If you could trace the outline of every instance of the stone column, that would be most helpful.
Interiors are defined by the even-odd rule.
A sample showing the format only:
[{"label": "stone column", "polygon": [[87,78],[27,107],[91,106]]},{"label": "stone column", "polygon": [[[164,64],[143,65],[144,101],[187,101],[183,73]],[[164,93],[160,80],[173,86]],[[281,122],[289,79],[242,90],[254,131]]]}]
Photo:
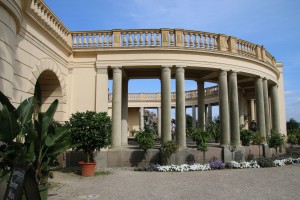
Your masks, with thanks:
[{"label": "stone column", "polygon": [[240,131],[239,112],[238,94],[237,77],[237,72],[233,71],[232,70],[229,74],[229,93],[230,113],[230,134],[231,132],[230,139],[231,137],[230,143],[231,145],[238,146],[240,145]]},{"label": "stone column", "polygon": [[139,122],[140,126],[140,130],[143,130],[144,128],[144,107],[140,107],[139,112],[139,120],[140,124]]},{"label": "stone column", "polygon": [[171,71],[170,66],[162,66],[161,77],[161,99],[162,117],[161,121],[162,137],[162,143],[172,140],[171,133]]},{"label": "stone column", "polygon": [[251,116],[251,121],[253,121],[254,120],[255,122],[255,100],[254,99],[250,99],[250,110],[251,114],[250,112]]},{"label": "stone column", "polygon": [[192,123],[192,127],[196,127],[196,110],[195,106],[192,106],[192,121],[193,119]]},{"label": "stone column", "polygon": [[265,123],[265,127],[266,135],[270,135],[270,122],[269,109],[269,105],[268,88],[268,80],[264,78],[263,81],[263,91],[264,103]]},{"label": "stone column", "polygon": [[212,105],[210,104],[208,104],[207,113],[207,124],[211,122],[212,122]]},{"label": "stone column", "polygon": [[158,133],[158,137],[161,138],[161,107],[158,107],[157,110],[158,110],[157,114],[158,112],[157,121],[157,125]]},{"label": "stone column", "polygon": [[204,85],[204,81],[197,81],[198,98],[198,127],[204,129],[205,123],[205,107],[204,100],[205,94]]},{"label": "stone column", "polygon": [[221,140],[220,144],[224,146],[229,144],[229,136],[230,130],[229,117],[229,113],[228,94],[227,76],[227,72],[228,71],[222,70],[219,75],[219,104],[220,122],[221,136]]},{"label": "stone column", "polygon": [[244,90],[240,89],[238,94],[238,98],[239,102],[238,101],[239,105],[239,118],[240,126],[244,126],[245,125],[244,112],[244,102],[243,91]]},{"label": "stone column", "polygon": [[181,148],[186,146],[186,123],[185,104],[185,71],[183,66],[176,66],[176,136],[177,142]]},{"label": "stone column", "polygon": [[278,96],[278,86],[276,85],[272,85],[271,88],[271,102],[272,120],[272,127],[275,131],[280,132],[281,132],[280,121],[279,103]]},{"label": "stone column", "polygon": [[122,142],[122,146],[128,146],[128,79],[123,79],[122,82]]},{"label": "stone column", "polygon": [[120,148],[121,146],[121,121],[122,101],[122,72],[121,67],[117,66],[113,66],[115,67],[112,67],[113,71],[113,90],[112,109],[112,148]]},{"label": "stone column", "polygon": [[108,110],[108,75],[107,66],[97,66],[96,86],[96,112],[107,112]]},{"label": "stone column", "polygon": [[260,134],[265,137],[266,137],[265,120],[264,100],[263,91],[263,87],[262,78],[260,77],[261,78],[257,78],[256,83],[256,99],[257,117],[257,129],[259,133]]}]

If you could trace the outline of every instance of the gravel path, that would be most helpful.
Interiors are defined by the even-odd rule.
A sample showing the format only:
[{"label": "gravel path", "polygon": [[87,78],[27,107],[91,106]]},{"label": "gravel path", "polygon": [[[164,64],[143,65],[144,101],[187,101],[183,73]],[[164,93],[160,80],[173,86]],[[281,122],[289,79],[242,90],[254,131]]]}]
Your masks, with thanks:
[{"label": "gravel path", "polygon": [[166,172],[139,172],[126,169],[111,169],[112,174],[93,177],[83,177],[70,173],[55,172],[55,178],[49,181],[54,184],[53,188],[49,190],[49,200],[65,200],[88,199],[115,200],[123,199],[130,200],[145,199],[143,200],[154,199],[158,200],[165,199],[179,200],[200,199],[272,199],[300,199],[300,165],[287,166],[274,168],[244,169],[219,170],[199,172]]}]

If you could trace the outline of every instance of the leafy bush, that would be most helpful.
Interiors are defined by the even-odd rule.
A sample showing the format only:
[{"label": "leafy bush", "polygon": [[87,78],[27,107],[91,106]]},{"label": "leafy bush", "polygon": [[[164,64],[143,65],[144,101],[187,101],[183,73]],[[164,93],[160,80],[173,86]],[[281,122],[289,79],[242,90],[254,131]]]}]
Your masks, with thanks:
[{"label": "leafy bush", "polygon": [[261,135],[257,132],[252,136],[252,141],[254,145],[260,145],[264,143],[265,139],[265,137]]},{"label": "leafy bush", "polygon": [[155,132],[148,129],[144,131],[137,131],[135,137],[136,141],[139,145],[139,148],[145,151],[145,152],[149,149],[153,148],[155,144]]},{"label": "leafy bush", "polygon": [[240,138],[242,142],[242,145],[247,146],[251,145],[250,144],[250,141],[252,138],[254,134],[254,132],[250,130],[244,129],[242,128],[244,127],[241,127],[240,134]]},{"label": "leafy bush", "polygon": [[283,145],[284,143],[285,136],[284,135],[274,131],[275,130],[271,130],[271,134],[268,139],[268,144],[270,148],[275,148],[277,154],[277,149]]},{"label": "leafy bush", "polygon": [[300,128],[296,129],[292,129],[288,130],[287,134],[288,136],[288,142],[292,144],[298,144],[296,143],[300,144]]},{"label": "leafy bush", "polygon": [[291,145],[296,144],[298,143],[298,139],[297,135],[293,134],[289,134],[288,137],[288,141]]},{"label": "leafy bush", "polygon": [[220,122],[219,117],[215,117],[212,122],[209,122],[206,127],[206,130],[209,135],[213,138],[214,138],[214,142],[216,143],[220,142],[221,133],[220,128]]},{"label": "leafy bush", "polygon": [[162,161],[164,164],[168,163],[171,156],[171,155],[177,151],[179,147],[177,143],[171,140],[172,141],[168,141],[164,143],[163,144],[161,149],[162,155]]},{"label": "leafy bush", "polygon": [[93,111],[87,111],[85,112],[77,112],[71,116],[69,122],[66,122],[66,126],[70,128],[71,134],[71,140],[76,143],[79,144],[76,148],[76,150],[81,150],[81,149],[85,152],[87,157],[86,161],[89,162],[94,161],[94,156],[95,150],[101,151],[99,150],[107,146],[111,143],[111,119],[106,112],[101,112],[97,113]]},{"label": "leafy bush", "polygon": [[272,159],[263,157],[261,157],[256,160],[258,165],[263,168],[270,167],[275,167],[275,165]]}]

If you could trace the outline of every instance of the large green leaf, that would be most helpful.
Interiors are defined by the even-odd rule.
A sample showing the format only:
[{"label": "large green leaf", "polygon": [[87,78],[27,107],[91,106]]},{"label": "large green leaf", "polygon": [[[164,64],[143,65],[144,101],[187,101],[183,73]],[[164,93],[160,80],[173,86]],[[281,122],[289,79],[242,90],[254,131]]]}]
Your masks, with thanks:
[{"label": "large green leaf", "polygon": [[48,134],[47,135],[45,141],[46,146],[51,146],[58,140],[66,134],[68,130],[68,128],[64,127],[57,127],[55,128],[54,129],[54,133]]},{"label": "large green leaf", "polygon": [[48,115],[49,119],[51,119],[52,120],[57,109],[58,105],[58,100],[56,99],[50,106],[46,112],[44,112]]},{"label": "large green leaf", "polygon": [[0,112],[0,141],[7,142],[13,141],[20,131],[20,127],[14,114],[11,113],[6,106],[5,104],[3,108]]},{"label": "large green leaf", "polygon": [[1,101],[2,105],[5,105],[10,112],[13,112],[16,108],[12,105],[7,97],[0,91],[0,103]]},{"label": "large green leaf", "polygon": [[22,102],[19,106],[16,111],[15,111],[21,125],[23,125],[32,119],[32,115],[34,111],[34,97],[30,97]]}]

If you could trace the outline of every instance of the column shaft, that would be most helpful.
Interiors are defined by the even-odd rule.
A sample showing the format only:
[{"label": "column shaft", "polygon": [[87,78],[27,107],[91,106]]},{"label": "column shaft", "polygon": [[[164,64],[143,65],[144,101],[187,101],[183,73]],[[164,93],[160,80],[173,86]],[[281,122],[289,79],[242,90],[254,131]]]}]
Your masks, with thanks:
[{"label": "column shaft", "polygon": [[121,125],[122,97],[122,71],[120,67],[113,67],[113,90],[112,109],[112,148],[120,148],[121,146]]},{"label": "column shaft", "polygon": [[156,108],[158,109],[157,124],[158,133],[158,137],[161,138],[161,107]]},{"label": "column shaft", "polygon": [[256,81],[256,99],[257,117],[257,125],[259,133],[260,134],[265,137],[266,137],[265,122],[265,117],[264,102],[263,91],[263,87],[262,78],[258,78]]},{"label": "column shaft", "polygon": [[278,92],[278,87],[277,85],[273,85],[271,88],[271,103],[272,119],[272,127],[275,131],[280,132],[280,116],[279,109]]},{"label": "column shaft", "polygon": [[128,81],[127,79],[123,79],[122,82],[122,146],[128,146]]},{"label": "column shaft", "polygon": [[230,130],[229,117],[229,111],[228,94],[227,75],[227,71],[221,71],[219,75],[219,108],[220,118],[221,138],[221,145],[228,145],[229,143],[229,134]]},{"label": "column shaft", "polygon": [[177,67],[176,70],[176,133],[177,137],[176,138],[179,145],[179,147],[186,147],[186,123],[185,104],[185,72],[183,67]]},{"label": "column shaft", "polygon": [[193,119],[192,123],[192,127],[196,127],[196,110],[195,106],[192,106],[192,121]]},{"label": "column shaft", "polygon": [[256,118],[255,117],[255,104],[254,99],[250,99],[250,107],[251,117],[251,121],[253,121],[254,119],[254,122]]},{"label": "column shaft", "polygon": [[212,121],[212,105],[210,104],[208,104],[207,113],[207,117],[208,115],[207,119],[207,123],[213,122]]},{"label": "column shaft", "polygon": [[240,126],[244,126],[245,125],[244,112],[244,102],[243,91],[241,90],[240,89],[238,94],[239,108],[239,118]]},{"label": "column shaft", "polygon": [[269,109],[269,105],[268,88],[268,83],[267,79],[263,79],[263,89],[264,103],[265,123],[265,127],[266,135],[269,135],[270,133],[270,122]]},{"label": "column shaft", "polygon": [[199,81],[197,82],[198,98],[198,127],[204,129],[205,123],[205,107],[204,100],[205,94],[204,83],[203,81]]},{"label": "column shaft", "polygon": [[139,112],[139,118],[140,124],[139,122],[140,126],[140,130],[143,130],[144,128],[144,107],[140,107]]},{"label": "column shaft", "polygon": [[162,135],[162,143],[172,140],[171,133],[171,70],[169,66],[164,66],[162,67],[161,78],[161,101],[162,117],[161,121]]},{"label": "column shaft", "polygon": [[237,73],[235,72],[230,72],[229,75],[229,92],[230,112],[230,126],[231,140],[230,144],[233,145],[237,146],[240,145],[240,132],[239,111],[238,94],[237,77]]}]

